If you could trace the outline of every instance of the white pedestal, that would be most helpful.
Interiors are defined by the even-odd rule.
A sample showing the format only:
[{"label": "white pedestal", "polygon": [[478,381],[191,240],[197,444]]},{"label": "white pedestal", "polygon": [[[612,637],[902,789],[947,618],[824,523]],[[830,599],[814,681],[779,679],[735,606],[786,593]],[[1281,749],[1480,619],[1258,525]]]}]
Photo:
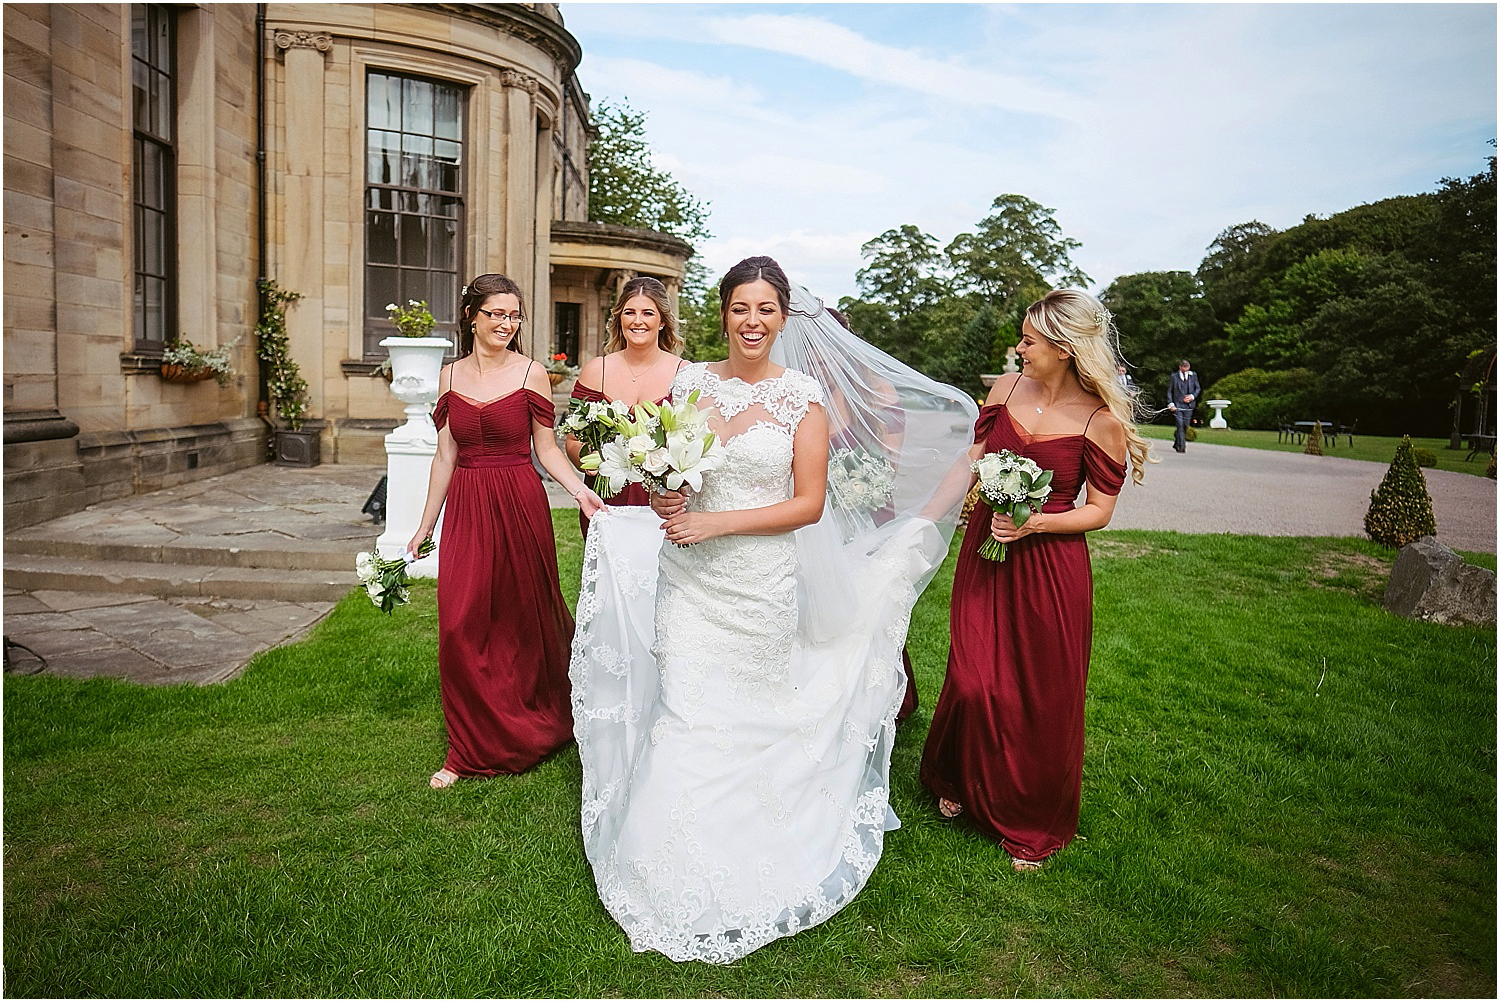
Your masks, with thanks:
[{"label": "white pedestal", "polygon": [[[393,371],[392,392],[406,404],[407,421],[384,438],[388,458],[386,528],[377,541],[377,550],[383,558],[398,556],[419,527],[427,495],[432,460],[436,452],[438,432],[430,416],[431,403],[435,402],[443,355],[452,344],[445,338],[391,338],[380,342],[390,351]],[[409,577],[437,577],[439,556],[436,551],[409,566]],[[442,519],[440,515],[433,536],[435,542],[441,538]]]},{"label": "white pedestal", "polygon": [[1216,429],[1226,429],[1229,427],[1226,420],[1223,415],[1222,411],[1230,406],[1231,402],[1228,400],[1218,399],[1220,400],[1209,400],[1205,403],[1215,411],[1214,417],[1209,421],[1209,427]]}]

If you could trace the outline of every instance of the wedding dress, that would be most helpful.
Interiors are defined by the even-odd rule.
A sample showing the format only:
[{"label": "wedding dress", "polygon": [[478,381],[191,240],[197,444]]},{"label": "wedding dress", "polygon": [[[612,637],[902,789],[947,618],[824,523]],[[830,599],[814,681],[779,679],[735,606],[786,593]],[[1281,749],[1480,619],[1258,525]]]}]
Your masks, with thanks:
[{"label": "wedding dress", "polygon": [[[682,548],[666,542],[650,509],[616,508],[595,515],[587,540],[570,673],[576,734],[583,766],[582,832],[599,896],[637,951],[656,950],[673,959],[726,963],[829,918],[859,893],[880,857],[886,832],[900,826],[888,803],[889,763],[905,681],[900,654],[915,596],[946,553],[948,527],[928,518],[895,518],[853,534],[827,510],[818,526],[776,536],[729,535]],[[684,367],[673,384],[673,400],[684,401],[693,390],[725,444],[725,459],[690,502],[695,511],[741,510],[775,504],[790,497],[794,434],[810,407],[826,404],[821,384],[795,368],[753,384],[715,375],[702,363]],[[949,453],[967,446],[967,412],[959,402],[943,412]]]}]

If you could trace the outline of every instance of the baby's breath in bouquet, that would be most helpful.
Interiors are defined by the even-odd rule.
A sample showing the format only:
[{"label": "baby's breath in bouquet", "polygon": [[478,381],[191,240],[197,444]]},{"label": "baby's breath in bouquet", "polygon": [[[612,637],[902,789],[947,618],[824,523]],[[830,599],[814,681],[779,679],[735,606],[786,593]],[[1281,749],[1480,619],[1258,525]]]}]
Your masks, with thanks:
[{"label": "baby's breath in bouquet", "polygon": [[415,558],[403,550],[400,556],[388,559],[382,558],[374,551],[360,552],[356,558],[356,571],[373,604],[389,615],[397,605],[408,603],[407,570],[409,564],[432,553],[436,547],[430,536],[419,545]]},{"label": "baby's breath in bouquet", "polygon": [[892,498],[895,484],[893,467],[885,458],[862,449],[834,449],[829,455],[828,472],[828,486],[836,506],[849,513],[872,512],[881,508]]},{"label": "baby's breath in bouquet", "polygon": [[[979,495],[996,513],[1009,515],[1018,528],[1024,525],[1034,511],[1038,511],[1049,495],[1053,471],[1043,471],[1034,461],[1007,450],[988,454],[971,464],[972,471],[977,474]],[[991,560],[1002,561],[1006,558],[1006,545],[1000,543],[990,534],[979,548],[979,555]]]}]

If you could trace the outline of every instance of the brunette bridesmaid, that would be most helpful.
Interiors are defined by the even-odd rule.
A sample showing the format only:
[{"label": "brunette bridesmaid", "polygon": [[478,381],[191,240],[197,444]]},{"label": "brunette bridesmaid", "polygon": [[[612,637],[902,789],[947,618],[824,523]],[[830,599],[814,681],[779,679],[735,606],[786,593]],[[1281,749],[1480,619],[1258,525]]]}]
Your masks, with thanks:
[{"label": "brunette bridesmaid", "polygon": [[[656,278],[641,276],[626,282],[609,317],[605,353],[585,363],[575,383],[571,397],[587,401],[618,401],[631,405],[647,400],[660,404],[670,398],[671,385],[678,369],[687,363],[677,355],[683,344],[666,287]],[[631,484],[604,502],[610,505],[647,506],[647,492],[640,484]],[[570,434],[565,441],[569,458],[576,467],[581,459],[582,444]],[[587,535],[589,512],[579,511],[582,532]],[[586,476],[592,486],[593,475]]]},{"label": "brunette bridesmaid", "polygon": [[462,777],[485,777],[524,771],[573,737],[567,669],[575,624],[560,592],[554,537],[547,495],[530,459],[533,449],[545,470],[589,513],[603,507],[556,447],[551,387],[544,368],[520,353],[517,341],[526,315],[520,288],[505,275],[477,276],[463,291],[460,325],[472,335],[472,351],[442,370],[433,418],[440,432],[421,524],[407,548],[412,551],[431,533],[447,502],[439,556],[439,681],[449,744],[445,763],[430,779],[432,788],[446,788]]},{"label": "brunette bridesmaid", "polygon": [[[1111,317],[1095,298],[1076,290],[1055,290],[1027,309],[1018,350],[1023,372],[997,380],[978,419],[972,458],[1007,448],[1054,472],[1051,495],[1041,510],[1017,529],[1010,517],[994,514],[982,500],[975,507],[962,542],[952,591],[948,669],[924,748],[920,775],[946,817],[966,814],[980,831],[1002,843],[1017,870],[1034,869],[1074,838],[1078,824],[1084,744],[1084,700],[1092,631],[1092,576],[1085,533],[1108,525],[1125,478],[1128,451],[1135,481],[1141,482],[1149,448],[1134,428],[1133,402],[1117,381]],[[1006,558],[999,563],[978,556],[979,545],[990,536],[1008,545]],[[1084,505],[1073,507],[1079,492],[1085,493]]]}]

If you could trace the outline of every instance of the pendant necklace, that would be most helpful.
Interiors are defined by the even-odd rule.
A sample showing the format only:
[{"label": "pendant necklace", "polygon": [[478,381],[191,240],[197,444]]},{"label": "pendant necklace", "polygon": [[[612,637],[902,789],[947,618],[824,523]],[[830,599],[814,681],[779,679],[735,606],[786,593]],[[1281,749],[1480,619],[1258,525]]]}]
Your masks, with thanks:
[{"label": "pendant necklace", "polygon": [[627,370],[630,374],[632,383],[636,383],[639,375],[644,374],[652,370],[657,363],[654,361],[650,363],[642,370],[638,373],[633,370],[629,364],[622,359],[622,364],[626,365]]}]

